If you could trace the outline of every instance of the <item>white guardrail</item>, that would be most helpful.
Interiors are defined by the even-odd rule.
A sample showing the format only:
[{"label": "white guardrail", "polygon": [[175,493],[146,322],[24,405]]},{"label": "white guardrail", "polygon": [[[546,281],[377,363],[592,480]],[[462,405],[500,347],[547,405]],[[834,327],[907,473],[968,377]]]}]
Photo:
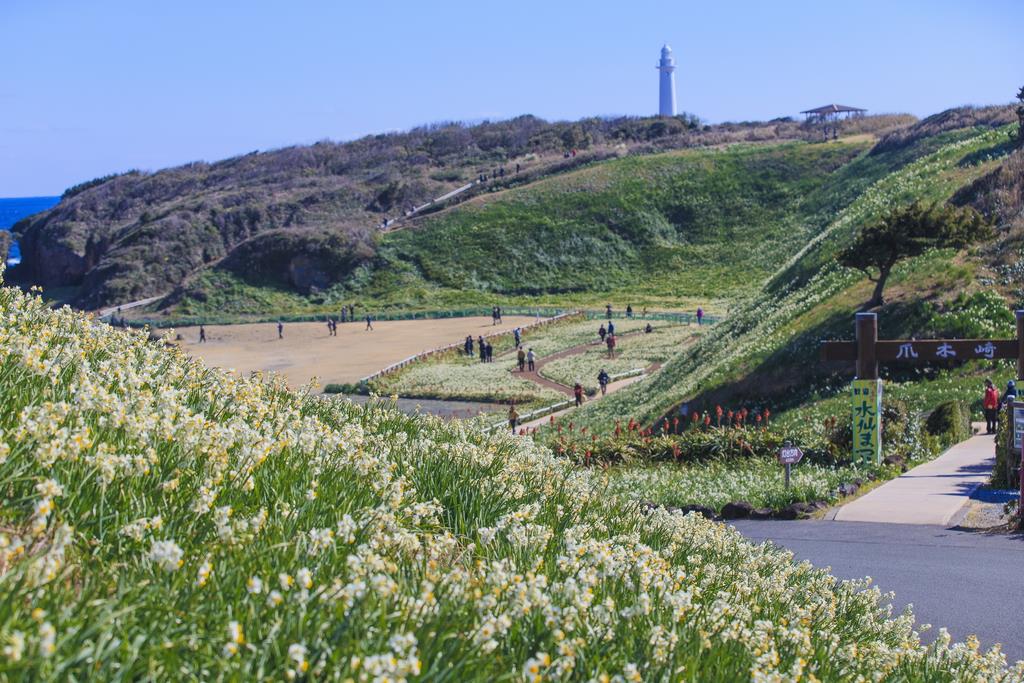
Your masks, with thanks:
[{"label": "white guardrail", "polygon": [[[531,420],[539,418],[558,411],[574,404],[574,400],[567,400],[552,404],[547,405],[519,416],[518,421],[520,425]],[[614,381],[637,376],[641,376],[646,374],[646,369],[640,368],[609,376],[610,381]],[[508,428],[508,420],[493,424],[486,429],[489,431],[503,427]]]},{"label": "white guardrail", "polygon": [[[463,347],[464,341],[454,343],[427,350],[393,363],[378,371],[360,379],[359,383],[364,384],[377,378],[405,367],[410,364],[424,359],[430,356]],[[574,311],[561,314],[522,326],[520,329],[524,331],[543,326],[570,317],[580,315],[580,311]],[[511,333],[508,329],[498,332],[482,335],[485,339]]]}]

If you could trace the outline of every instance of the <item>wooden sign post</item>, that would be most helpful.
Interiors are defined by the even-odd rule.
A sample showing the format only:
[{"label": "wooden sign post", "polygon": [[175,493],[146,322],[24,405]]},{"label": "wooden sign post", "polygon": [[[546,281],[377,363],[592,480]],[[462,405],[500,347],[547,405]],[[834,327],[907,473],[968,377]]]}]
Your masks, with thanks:
[{"label": "wooden sign post", "polygon": [[879,463],[881,458],[881,408],[882,386],[878,375],[879,363],[922,363],[947,360],[974,360],[1017,359],[1017,380],[1024,380],[1024,310],[1016,310],[1017,339],[1009,340],[977,339],[957,340],[936,339],[928,340],[879,340],[877,313],[857,313],[855,324],[856,341],[828,341],[822,343],[821,356],[824,361],[856,361],[856,375],[852,387],[853,450],[866,463]]},{"label": "wooden sign post", "polygon": [[792,445],[791,441],[786,440],[779,452],[779,461],[784,465],[785,479],[785,487],[788,491],[790,487],[791,473],[791,466],[799,462],[803,456],[802,450]]}]

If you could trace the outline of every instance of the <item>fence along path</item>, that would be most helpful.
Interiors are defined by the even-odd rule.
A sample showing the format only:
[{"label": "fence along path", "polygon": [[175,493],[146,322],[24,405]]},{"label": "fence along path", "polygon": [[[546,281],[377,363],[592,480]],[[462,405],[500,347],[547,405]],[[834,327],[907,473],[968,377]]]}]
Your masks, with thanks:
[{"label": "fence along path", "polygon": [[[426,350],[403,359],[367,376],[360,379],[358,383],[365,384],[372,380],[405,367],[412,363],[421,361],[431,356],[462,348],[464,341],[454,343]],[[542,319],[520,328],[525,331],[536,328],[579,315],[577,311],[558,314],[549,318]],[[506,331],[494,332],[496,333],[482,335],[485,339],[510,333]]]}]

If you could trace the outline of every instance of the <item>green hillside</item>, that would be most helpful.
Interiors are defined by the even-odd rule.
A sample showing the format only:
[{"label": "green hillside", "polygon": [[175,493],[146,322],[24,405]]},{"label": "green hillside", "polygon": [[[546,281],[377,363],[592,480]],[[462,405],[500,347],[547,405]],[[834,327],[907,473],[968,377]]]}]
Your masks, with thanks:
[{"label": "green hillside", "polygon": [[[155,172],[130,171],[81,183],[64,192],[59,205],[14,225],[22,251],[23,261],[7,275],[21,285],[43,285],[55,299],[84,309],[174,293],[167,305],[180,300],[187,289],[201,299],[212,277],[219,284],[242,277],[264,293],[235,291],[231,308],[268,311],[282,305],[294,311],[322,303],[321,292],[353,277],[353,271],[374,260],[381,228],[407,227],[414,209],[426,215],[467,199],[526,184],[623,155],[649,155],[671,150],[750,142],[820,139],[820,131],[792,120],[705,125],[689,114],[669,119],[622,117],[549,122],[530,116],[478,124],[444,123],[338,143],[332,141],[245,154],[213,163],[197,162]],[[843,135],[897,129],[915,120],[904,114],[855,119],[842,126]]]},{"label": "green hillside", "polygon": [[[990,212],[999,229],[996,241],[970,253],[933,252],[899,265],[889,286],[890,300],[879,312],[882,337],[997,334],[1012,335],[1007,323],[1010,306],[1021,304],[1014,294],[1015,270],[1006,260],[1016,262],[1021,236],[1019,177],[1006,169],[1020,169],[1022,151],[1014,152],[1008,141],[1014,128],[960,127],[906,140],[902,145],[863,157],[840,171],[854,172],[858,164],[877,165],[890,154],[909,162],[865,187],[849,205],[838,211],[794,257],[781,264],[756,295],[731,311],[728,319],[705,335],[698,344],[675,358],[650,380],[581,410],[575,421],[606,430],[615,420],[632,417],[649,424],[686,402],[698,411],[721,405],[769,406],[777,413],[790,407],[809,410],[817,399],[845,395],[852,369],[844,364],[827,365],[818,361],[818,343],[825,338],[851,338],[853,313],[870,298],[871,286],[861,273],[840,267],[833,257],[862,227],[881,216],[888,209],[915,201],[955,201],[983,206],[995,194],[1017,192],[1016,208],[1003,202],[1003,213]],[[927,371],[925,376],[955,385],[957,375],[1008,374],[998,363]],[[920,399],[915,406],[922,409],[934,404],[942,392],[921,390],[905,396]],[[890,369],[887,376],[895,380],[922,378],[921,371]]]},{"label": "green hillside", "polygon": [[827,222],[826,218],[856,196],[858,189],[904,163],[904,150],[869,158],[870,140],[859,138],[820,144],[798,142],[690,150],[615,159],[479,198],[379,238],[375,256],[354,267],[346,278],[322,294],[317,305],[253,274],[247,277],[220,269],[206,272],[191,281],[174,311],[187,316],[226,310],[246,312],[237,302],[248,299],[251,313],[268,306],[267,291],[276,292],[278,306],[292,309],[325,310],[350,300],[378,308],[455,306],[488,302],[602,305],[606,299],[661,307],[722,308],[730,301],[750,295]]}]

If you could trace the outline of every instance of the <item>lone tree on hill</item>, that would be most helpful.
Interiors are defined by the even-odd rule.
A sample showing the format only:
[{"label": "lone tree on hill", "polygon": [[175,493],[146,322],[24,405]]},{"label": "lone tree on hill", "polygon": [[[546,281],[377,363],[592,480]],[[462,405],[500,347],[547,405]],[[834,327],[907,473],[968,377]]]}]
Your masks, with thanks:
[{"label": "lone tree on hill", "polygon": [[992,228],[980,213],[970,207],[956,208],[940,204],[923,205],[919,202],[893,210],[876,223],[865,228],[851,245],[837,255],[841,265],[863,271],[876,286],[868,308],[884,304],[883,291],[887,280],[895,264],[901,260],[920,255],[931,249],[949,247],[961,249],[973,243],[990,238],[993,234]]}]

